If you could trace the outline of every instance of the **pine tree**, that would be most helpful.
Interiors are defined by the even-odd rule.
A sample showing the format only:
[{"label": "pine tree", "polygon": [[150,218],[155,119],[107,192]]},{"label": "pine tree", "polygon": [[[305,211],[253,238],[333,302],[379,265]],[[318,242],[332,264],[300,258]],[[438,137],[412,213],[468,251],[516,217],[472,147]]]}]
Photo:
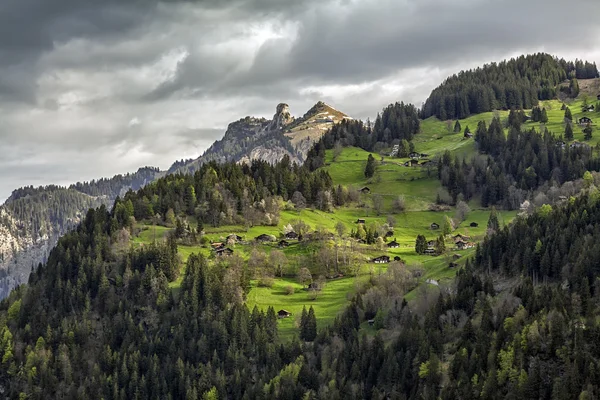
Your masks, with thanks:
[{"label": "pine tree", "polygon": [[495,207],[492,207],[488,221],[487,225],[487,229],[494,232],[498,230],[499,228],[499,222],[497,214]]},{"label": "pine tree", "polygon": [[573,130],[570,122],[567,122],[565,127],[565,131],[564,138],[569,141],[573,140],[574,136]]},{"label": "pine tree", "polygon": [[446,250],[445,241],[443,235],[441,235],[437,238],[435,247],[437,255],[438,254],[443,254]]},{"label": "pine tree", "polygon": [[308,313],[307,322],[308,326],[307,333],[307,341],[314,341],[317,335],[317,324],[315,312],[312,306],[311,306]]},{"label": "pine tree", "polygon": [[366,165],[364,174],[366,178],[372,178],[375,172],[375,158],[371,155],[373,154],[369,154]]},{"label": "pine tree", "polygon": [[453,128],[454,133],[458,133],[461,132],[462,129],[459,120],[456,120],[456,122],[454,126],[454,130]]},{"label": "pine tree", "polygon": [[592,139],[592,133],[593,131],[591,126],[589,125],[583,129],[584,136],[584,140],[588,141]]},{"label": "pine tree", "polygon": [[306,340],[307,332],[307,322],[308,314],[305,306],[304,305],[302,312],[300,322],[300,332],[299,336],[301,340]]},{"label": "pine tree", "polygon": [[427,248],[427,241],[424,235],[418,235],[416,239],[415,250],[417,254],[424,254],[424,253]]},{"label": "pine tree", "polygon": [[566,107],[564,115],[564,120],[568,122],[571,121],[572,121],[572,115],[571,111],[569,107]]},{"label": "pine tree", "polygon": [[543,108],[541,112],[540,122],[541,121],[543,123],[547,123],[548,121],[548,117],[547,112],[545,108]]}]

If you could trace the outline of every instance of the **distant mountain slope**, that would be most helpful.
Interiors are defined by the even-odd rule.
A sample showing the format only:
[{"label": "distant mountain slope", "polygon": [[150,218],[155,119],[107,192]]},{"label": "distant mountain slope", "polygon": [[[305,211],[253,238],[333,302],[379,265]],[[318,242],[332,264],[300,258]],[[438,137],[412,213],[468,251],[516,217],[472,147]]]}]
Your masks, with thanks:
[{"label": "distant mountain slope", "polygon": [[49,250],[53,248],[59,238],[78,224],[89,208],[103,205],[111,206],[116,197],[125,194],[129,189],[136,190],[164,174],[155,168],[145,167],[134,173],[74,184],[67,188],[53,185],[35,188],[30,186],[15,190],[0,209],[0,299],[4,298],[16,286],[27,281],[30,272],[37,264],[46,260]]},{"label": "distant mountain slope", "polygon": [[281,159],[284,155],[288,155],[293,162],[302,163],[313,144],[334,124],[351,118],[323,102],[318,102],[301,117],[295,118],[291,115],[287,104],[281,103],[277,106],[276,111],[272,119],[258,118],[248,116],[230,124],[227,129],[223,138],[217,141],[200,157],[194,160],[176,163],[169,171],[192,172],[198,169],[203,163],[211,161],[224,162],[228,161],[239,162],[249,162],[256,159],[264,160],[272,163]]},{"label": "distant mountain slope", "polygon": [[529,109],[536,105],[539,100],[548,100],[556,97],[558,93],[558,85],[568,79],[590,79],[598,77],[598,70],[595,63],[591,63],[578,60],[571,62],[556,58],[544,53],[540,53],[521,57],[498,63],[487,64],[480,68],[461,72],[446,79],[441,85],[434,89],[422,108],[422,118],[427,118],[434,115],[442,120],[468,117],[468,115],[491,111],[495,109]]}]

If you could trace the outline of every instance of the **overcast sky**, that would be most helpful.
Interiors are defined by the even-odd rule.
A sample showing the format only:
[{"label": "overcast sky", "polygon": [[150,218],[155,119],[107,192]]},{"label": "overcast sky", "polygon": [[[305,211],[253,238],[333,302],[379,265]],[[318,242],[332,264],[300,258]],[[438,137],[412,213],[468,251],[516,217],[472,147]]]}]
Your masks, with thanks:
[{"label": "overcast sky", "polygon": [[600,2],[596,0],[421,0],[249,0],[168,1],[144,0],[1,0],[0,5],[0,203],[16,188],[24,185],[63,184],[132,171],[147,164],[165,169],[176,159],[197,157],[216,139],[221,138],[228,123],[248,115],[271,117],[278,102],[287,102],[293,115],[300,115],[320,99],[356,118],[373,117],[385,104],[401,100],[419,105],[447,75],[488,62],[542,50],[565,58],[581,58],[600,63]]}]

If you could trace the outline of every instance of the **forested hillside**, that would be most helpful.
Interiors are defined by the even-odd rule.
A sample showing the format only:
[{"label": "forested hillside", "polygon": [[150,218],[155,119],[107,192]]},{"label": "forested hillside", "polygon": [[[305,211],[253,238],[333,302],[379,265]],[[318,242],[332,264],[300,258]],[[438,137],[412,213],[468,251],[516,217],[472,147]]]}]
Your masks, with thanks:
[{"label": "forested hillside", "polygon": [[30,272],[37,264],[46,260],[49,252],[60,236],[77,226],[89,208],[95,208],[102,204],[111,205],[117,196],[123,195],[129,190],[136,190],[162,174],[157,168],[141,168],[135,173],[117,176],[84,183],[79,182],[67,188],[53,185],[35,188],[30,186],[14,190],[4,205],[0,206],[0,268],[3,272],[0,276],[0,299],[5,297],[16,285],[26,282]]},{"label": "forested hillside", "polygon": [[571,62],[555,58],[547,54],[540,53],[520,57],[498,63],[491,63],[475,70],[463,71],[446,79],[440,86],[434,89],[421,110],[422,117],[427,118],[434,115],[441,120],[463,118],[470,115],[500,109],[529,109],[538,104],[538,100],[545,100],[554,98],[558,92],[558,85],[567,79],[573,80],[571,88],[575,88],[577,79],[586,79],[598,77],[598,71],[595,63],[590,63],[579,60]]}]

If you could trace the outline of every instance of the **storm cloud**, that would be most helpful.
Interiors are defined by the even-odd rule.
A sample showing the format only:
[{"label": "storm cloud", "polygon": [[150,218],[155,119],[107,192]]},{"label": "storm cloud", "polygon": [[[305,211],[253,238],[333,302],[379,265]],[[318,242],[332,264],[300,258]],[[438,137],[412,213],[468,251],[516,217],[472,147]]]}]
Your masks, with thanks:
[{"label": "storm cloud", "polygon": [[166,168],[176,159],[197,157],[216,139],[221,137],[228,123],[248,115],[271,117],[278,102],[288,102],[293,114],[300,115],[320,99],[357,118],[372,117],[388,103],[401,100],[421,105],[431,90],[449,74],[524,53],[543,51],[570,59],[579,58],[600,62],[599,25],[600,2],[593,0],[570,1],[568,9],[559,1],[425,0],[348,0],[332,1],[228,0],[224,1],[88,0],[4,0],[0,6],[0,202],[18,185],[63,184],[137,170],[139,166],[150,165]]}]

